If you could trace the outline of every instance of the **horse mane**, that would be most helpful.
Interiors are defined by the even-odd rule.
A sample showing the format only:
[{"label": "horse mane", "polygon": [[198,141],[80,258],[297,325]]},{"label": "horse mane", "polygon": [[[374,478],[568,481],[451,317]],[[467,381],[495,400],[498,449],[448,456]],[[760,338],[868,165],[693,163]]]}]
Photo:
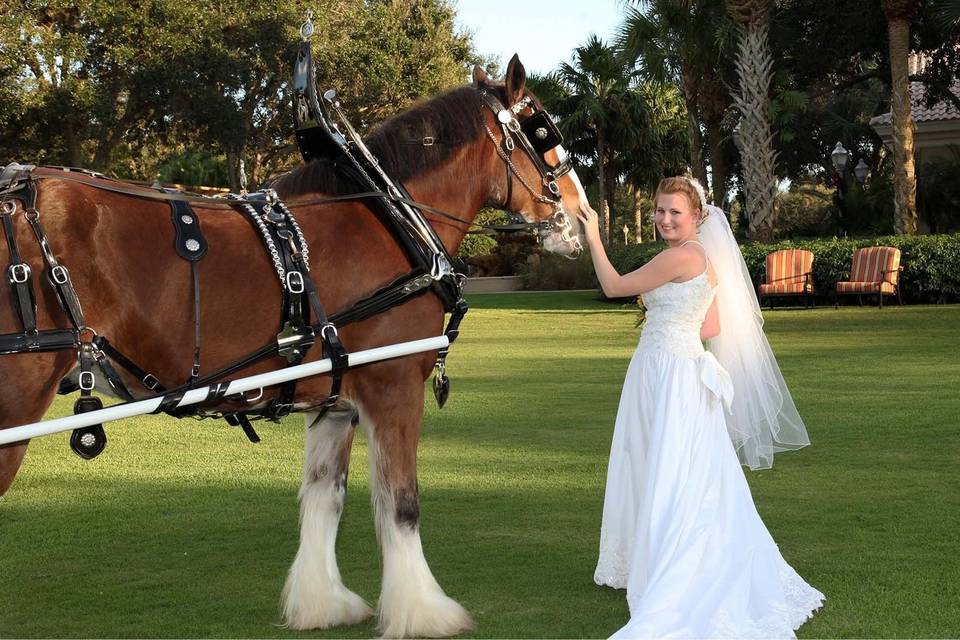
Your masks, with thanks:
[{"label": "horse mane", "polygon": [[[419,103],[377,125],[365,136],[364,141],[387,174],[401,182],[430,170],[443,162],[463,145],[474,141],[483,133],[482,100],[477,90],[470,86],[461,86]],[[271,181],[275,187],[290,195],[318,192],[337,195],[356,191],[357,186],[336,170],[335,160],[322,158],[300,165]],[[428,136],[434,139],[434,144],[425,147],[422,140]]]}]

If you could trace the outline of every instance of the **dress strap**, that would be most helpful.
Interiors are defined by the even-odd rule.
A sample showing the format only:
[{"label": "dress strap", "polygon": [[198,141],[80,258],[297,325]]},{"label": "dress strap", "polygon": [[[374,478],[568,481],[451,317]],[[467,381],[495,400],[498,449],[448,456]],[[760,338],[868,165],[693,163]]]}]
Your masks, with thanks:
[{"label": "dress strap", "polygon": [[690,242],[694,242],[701,245],[702,248],[703,246],[704,252],[704,257],[707,264],[709,264],[710,263],[709,256],[707,256],[705,247],[704,247],[703,243],[698,240],[691,239],[684,242],[680,245],[678,246],[683,246],[688,243]]}]

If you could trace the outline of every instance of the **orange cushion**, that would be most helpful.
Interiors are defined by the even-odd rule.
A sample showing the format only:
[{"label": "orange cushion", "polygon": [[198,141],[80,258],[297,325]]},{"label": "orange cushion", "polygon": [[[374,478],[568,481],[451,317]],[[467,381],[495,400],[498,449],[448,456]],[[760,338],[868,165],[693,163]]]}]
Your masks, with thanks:
[{"label": "orange cushion", "polygon": [[[836,289],[837,293],[872,293],[874,294],[878,292],[878,282],[846,281],[840,281],[836,283]],[[892,294],[895,292],[893,284],[886,281],[882,283],[882,292]]]},{"label": "orange cushion", "polygon": [[[804,282],[783,282],[771,284],[762,283],[759,288],[761,294],[773,295],[776,294],[786,294],[793,293],[800,294],[804,293]],[[808,286],[807,290],[812,292],[812,286]]]}]

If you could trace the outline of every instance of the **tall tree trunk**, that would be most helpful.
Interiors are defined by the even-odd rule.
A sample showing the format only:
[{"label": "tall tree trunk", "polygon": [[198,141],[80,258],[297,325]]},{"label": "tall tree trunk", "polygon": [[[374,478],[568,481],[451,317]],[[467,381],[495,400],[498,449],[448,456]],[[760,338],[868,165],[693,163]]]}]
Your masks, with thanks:
[{"label": "tall tree trunk", "polygon": [[703,156],[703,139],[698,118],[698,112],[697,89],[698,79],[685,67],[682,73],[682,86],[687,112],[687,127],[690,146],[690,164],[694,177],[704,185],[708,184],[706,167]]},{"label": "tall tree trunk", "polygon": [[895,225],[896,234],[917,234],[916,183],[914,159],[913,124],[910,97],[910,88],[908,75],[909,31],[910,23],[908,17],[902,15],[892,16],[888,15],[888,27],[892,89],[891,99],[893,128]]},{"label": "tall tree trunk", "polygon": [[609,203],[608,212],[608,229],[607,234],[611,241],[620,237],[621,231],[616,206],[617,177],[608,167],[604,174],[607,181],[606,189],[607,197]]},{"label": "tall tree trunk", "polygon": [[643,192],[639,187],[633,186],[633,201],[634,225],[636,241],[638,244],[643,242],[642,234],[643,210],[642,212],[644,200]]},{"label": "tall tree trunk", "polygon": [[726,211],[727,186],[729,173],[723,146],[723,133],[720,120],[708,120],[706,124],[708,145],[710,152],[710,162],[712,177],[712,202]]},{"label": "tall tree trunk", "polygon": [[597,126],[597,168],[598,186],[600,206],[599,211],[599,227],[601,238],[605,245],[609,245],[609,217],[610,211],[608,199],[608,195],[606,191],[607,184],[606,179],[606,148],[605,133],[602,126]]},{"label": "tall tree trunk", "polygon": [[241,172],[241,154],[239,149],[232,148],[227,149],[226,154],[228,178],[230,191],[234,193],[239,193],[242,187]]},{"label": "tall tree trunk", "polygon": [[728,2],[728,10],[740,27],[736,65],[740,89],[734,96],[734,102],[741,115],[740,128],[741,154],[749,238],[767,241],[772,240],[776,214],[777,179],[775,173],[776,153],[773,148],[773,139],[769,118],[769,87],[771,82],[773,62],[769,47],[769,11],[772,0],[743,0]]}]

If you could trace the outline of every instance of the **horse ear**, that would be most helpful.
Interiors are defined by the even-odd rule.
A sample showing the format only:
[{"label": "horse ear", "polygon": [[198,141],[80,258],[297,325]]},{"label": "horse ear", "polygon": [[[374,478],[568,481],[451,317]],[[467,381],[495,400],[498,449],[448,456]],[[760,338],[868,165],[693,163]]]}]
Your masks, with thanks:
[{"label": "horse ear", "polygon": [[512,106],[524,97],[525,91],[526,74],[525,69],[519,58],[518,54],[514,54],[510,60],[505,75],[505,87],[509,106]]},{"label": "horse ear", "polygon": [[486,71],[479,65],[475,65],[473,71],[473,79],[474,87],[478,87],[484,84],[489,84],[489,77]]}]

